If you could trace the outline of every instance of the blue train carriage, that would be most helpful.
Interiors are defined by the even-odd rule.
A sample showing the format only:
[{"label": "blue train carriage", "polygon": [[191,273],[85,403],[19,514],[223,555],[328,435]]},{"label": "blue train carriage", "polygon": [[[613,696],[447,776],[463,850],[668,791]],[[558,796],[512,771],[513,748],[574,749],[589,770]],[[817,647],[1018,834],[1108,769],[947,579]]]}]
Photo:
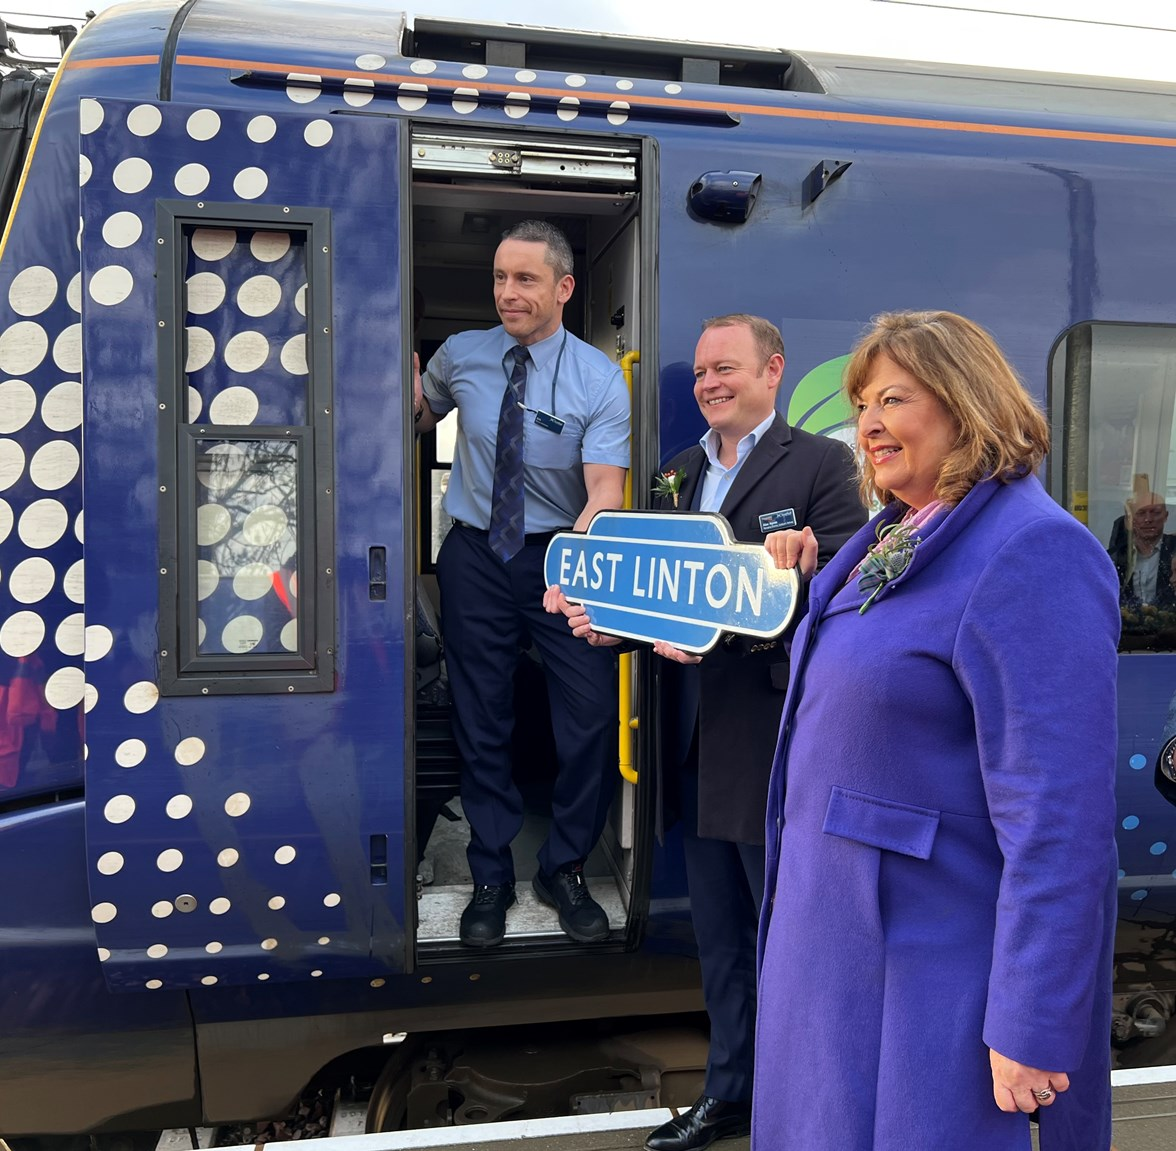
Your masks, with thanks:
[{"label": "blue train carriage", "polygon": [[[578,279],[568,326],[624,361],[633,379],[635,503],[657,465],[700,434],[690,363],[700,319],[717,311],[756,311],[779,321],[789,349],[789,419],[811,430],[845,436],[849,417],[836,395],[841,360],[869,315],[893,307],[952,307],[990,326],[1049,409],[1057,439],[1047,478],[1054,493],[1111,546],[1128,496],[1141,487],[1172,496],[1176,354],[1171,268],[1174,87],[634,41],[407,18],[383,7],[194,0],[120,6],[88,24],[56,73],[15,199],[0,261],[0,647],[4,750],[0,757],[0,866],[9,879],[0,909],[0,1133],[19,1136],[272,1117],[321,1071],[407,1032],[372,1098],[372,1126],[459,1121],[528,1107],[480,1097],[440,1045],[420,1075],[417,1040],[475,1028],[681,1013],[700,1006],[677,855],[653,844],[654,702],[641,661],[623,671],[619,760],[627,778],[591,872],[613,920],[610,941],[590,948],[570,943],[538,909],[523,908],[502,950],[472,957],[455,940],[467,886],[432,579],[452,432],[414,442],[406,382],[414,349],[425,357],[452,331],[495,324],[488,271],[500,230],[532,215],[557,221],[573,239]],[[1120,1065],[1176,1064],[1163,1032],[1176,989],[1176,813],[1168,761],[1176,619],[1126,603],[1121,697],[1122,893],[1117,1027]],[[672,1071],[691,1060],[656,1042],[628,1047],[619,1087],[615,1048],[582,1055],[576,1068],[605,1068],[593,1099],[673,1098]],[[529,723],[518,745],[519,774],[541,820],[546,733]],[[521,659],[518,684],[529,714],[543,714],[531,660]]]}]

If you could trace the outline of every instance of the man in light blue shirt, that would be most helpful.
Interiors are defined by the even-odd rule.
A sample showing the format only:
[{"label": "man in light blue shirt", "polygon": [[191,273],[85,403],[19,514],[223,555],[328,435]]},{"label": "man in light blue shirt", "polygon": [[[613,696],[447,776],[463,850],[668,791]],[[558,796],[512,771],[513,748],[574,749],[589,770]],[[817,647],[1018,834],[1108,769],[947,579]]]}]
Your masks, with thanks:
[{"label": "man in light blue shirt", "polygon": [[418,431],[428,431],[451,409],[459,410],[459,427],[445,510],[455,521],[437,560],[456,739],[463,763],[461,795],[472,838],[467,852],[475,892],[461,919],[460,939],[468,946],[493,947],[506,935],[506,911],[515,901],[515,875],[510,845],[523,823],[522,799],[512,779],[513,684],[521,644],[533,642],[543,660],[558,761],[549,833],[541,849],[533,887],[539,899],[557,909],[562,930],[581,943],[608,938],[608,917],[588,892],[582,868],[603,827],[615,783],[616,685],[613,657],[580,642],[543,607],[543,558],[551,533],[573,527],[584,531],[596,511],[620,507],[629,459],[629,396],[621,373],[607,356],[565,331],[562,312],[574,289],[571,248],[562,233],[544,222],[527,221],[507,231],[494,257],[494,299],[502,324],[488,331],[468,331],[449,338],[415,379],[414,414]]}]

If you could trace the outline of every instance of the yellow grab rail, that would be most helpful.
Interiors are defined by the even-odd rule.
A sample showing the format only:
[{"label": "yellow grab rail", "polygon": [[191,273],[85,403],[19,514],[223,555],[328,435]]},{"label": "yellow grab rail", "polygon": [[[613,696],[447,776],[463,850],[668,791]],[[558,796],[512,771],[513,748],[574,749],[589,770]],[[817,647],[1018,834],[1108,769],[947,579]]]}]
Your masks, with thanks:
[{"label": "yellow grab rail", "polygon": [[[639,720],[633,713],[632,666],[633,658],[631,652],[619,655],[618,668],[619,683],[618,706],[619,727],[618,768],[621,776],[632,785],[638,782],[639,774],[633,766],[633,732],[638,728]],[[633,391],[633,364],[639,362],[641,356],[637,350],[626,352],[621,360],[621,367],[631,398]],[[630,466],[625,482],[623,507],[632,508],[632,470]]]}]

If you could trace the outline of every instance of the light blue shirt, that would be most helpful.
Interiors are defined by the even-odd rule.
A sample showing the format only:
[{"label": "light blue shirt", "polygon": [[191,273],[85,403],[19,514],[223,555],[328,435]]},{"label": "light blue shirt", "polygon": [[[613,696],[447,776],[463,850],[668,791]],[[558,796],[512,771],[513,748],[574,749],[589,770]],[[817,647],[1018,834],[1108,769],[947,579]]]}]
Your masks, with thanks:
[{"label": "light blue shirt", "polygon": [[729,468],[724,467],[719,461],[720,435],[716,430],[710,429],[702,436],[699,442],[707,457],[708,465],[704,476],[699,508],[705,512],[719,512],[741,467],[760,439],[772,424],[776,415],[775,411],[738,441],[736,460]]},{"label": "light blue shirt", "polygon": [[[560,328],[551,337],[529,346],[524,417],[524,497],[525,531],[532,534],[571,527],[588,501],[582,467],[587,463],[629,467],[630,398],[620,369],[603,353]],[[423,394],[431,410],[440,417],[456,407],[459,412],[454,461],[443,508],[453,518],[481,530],[489,527],[498,420],[514,357],[507,357],[517,341],[499,325],[487,331],[466,331],[450,337],[431,359],[422,377]],[[536,410],[565,421],[559,434],[536,423]]]}]

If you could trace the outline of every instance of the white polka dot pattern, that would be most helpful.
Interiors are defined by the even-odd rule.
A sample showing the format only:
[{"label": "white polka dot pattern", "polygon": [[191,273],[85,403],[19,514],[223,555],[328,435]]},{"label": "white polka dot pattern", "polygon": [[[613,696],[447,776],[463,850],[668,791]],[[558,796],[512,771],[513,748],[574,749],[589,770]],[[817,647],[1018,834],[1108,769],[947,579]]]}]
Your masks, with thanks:
[{"label": "white polka dot pattern", "polygon": [[35,316],[41,314],[53,303],[57,293],[57,278],[52,270],[43,266],[34,266],[23,270],[14,278],[9,289],[8,300],[12,311],[22,316]]},{"label": "white polka dot pattern", "polygon": [[19,611],[8,617],[0,627],[0,649],[7,655],[14,658],[24,658],[36,651],[45,638],[45,624],[40,615],[29,611]]},{"label": "white polka dot pattern", "polygon": [[29,423],[36,411],[37,398],[33,388],[24,380],[11,379],[0,383],[0,433],[8,434],[18,432]]},{"label": "white polka dot pattern", "polygon": [[[318,950],[314,975],[363,972],[344,921],[338,884],[312,833],[283,823],[283,797],[268,783],[254,791],[235,747],[209,735],[222,701],[161,701],[152,651],[150,602],[143,604],[144,555],[135,550],[155,525],[135,523],[127,538],[133,614],[111,592],[112,568],[96,567],[89,620],[83,615],[84,567],[81,561],[80,440],[84,402],[101,418],[108,393],[82,394],[82,312],[117,333],[121,324],[152,351],[124,360],[125,400],[148,414],[155,407],[154,331],[143,330],[155,294],[156,200],[186,197],[284,206],[314,202],[306,174],[332,166],[348,134],[369,129],[328,113],[384,95],[423,108],[431,88],[368,74],[324,91],[318,76],[291,76],[287,94],[294,104],[319,104],[300,115],[249,115],[143,102],[85,101],[83,111],[82,273],[31,261],[0,292],[0,409],[0,536],[20,549],[0,578],[11,605],[0,617],[0,653],[47,660],[45,702],[57,711],[87,707],[91,907],[109,978],[131,988],[175,988],[308,977],[305,944],[286,937],[288,915]],[[178,252],[186,418],[206,421],[207,437],[199,443],[196,518],[200,650],[289,652],[297,649],[296,505],[275,482],[256,480],[257,456],[217,435],[217,428],[305,423],[311,343],[305,313],[309,262],[304,232],[271,226],[214,226],[187,229]],[[150,508],[156,479],[145,476],[126,513],[140,517]],[[98,505],[93,550],[109,549],[111,507]],[[269,463],[297,478],[296,445],[287,441]],[[387,61],[371,52],[355,69],[376,74]],[[422,82],[438,69],[427,61],[413,70]],[[111,366],[97,363],[92,378],[110,382]],[[259,847],[257,827],[282,830]],[[265,932],[254,926],[262,909],[272,918]]]},{"label": "white polka dot pattern", "polygon": [[146,755],[147,749],[145,742],[139,739],[129,739],[122,742],[116,750],[115,757],[117,764],[124,768],[133,768],[142,763]]},{"label": "white polka dot pattern", "polygon": [[181,740],[175,750],[174,757],[177,763],[182,766],[192,766],[201,761],[205,755],[206,749],[205,743],[200,737],[190,736]]},{"label": "white polka dot pattern", "polygon": [[149,136],[155,133],[162,123],[162,116],[158,108],[152,105],[141,105],[131,110],[127,118],[127,128],[135,135],[141,137]]},{"label": "white polka dot pattern", "polygon": [[375,84],[373,80],[362,78],[349,78],[344,83],[344,100],[351,107],[363,107],[370,103],[374,97]]},{"label": "white polka dot pattern", "polygon": [[62,620],[56,630],[54,641],[59,651],[64,655],[72,657],[82,656],[84,652],[85,641],[84,634],[84,615],[80,613],[74,613]]},{"label": "white polka dot pattern", "polygon": [[36,369],[44,359],[49,347],[48,335],[42,325],[33,321],[15,322],[0,334],[0,371],[13,375],[21,376]]}]

